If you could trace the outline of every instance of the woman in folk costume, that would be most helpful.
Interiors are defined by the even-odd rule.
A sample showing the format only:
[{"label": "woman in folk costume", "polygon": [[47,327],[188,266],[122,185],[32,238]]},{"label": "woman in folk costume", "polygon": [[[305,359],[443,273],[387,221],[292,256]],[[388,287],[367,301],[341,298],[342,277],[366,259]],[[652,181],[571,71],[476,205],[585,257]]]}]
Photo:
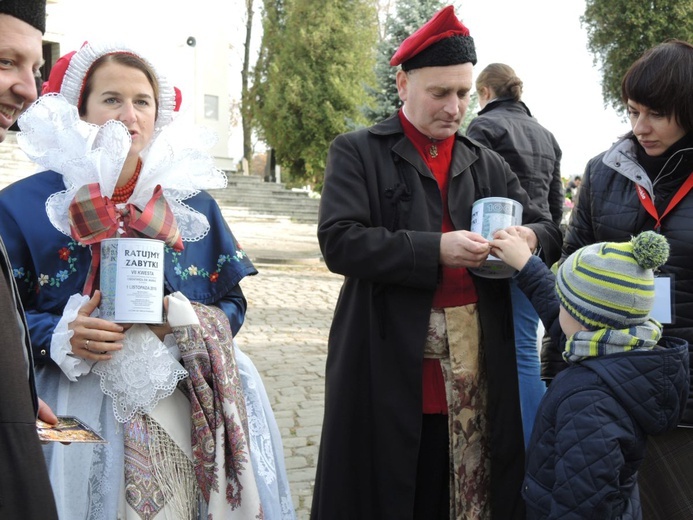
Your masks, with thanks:
[{"label": "woman in folk costume", "polygon": [[[247,304],[238,282],[257,272],[229,230],[213,197],[201,190],[226,187],[226,178],[204,150],[213,144],[214,137],[197,128],[182,128],[173,118],[180,105],[180,93],[139,53],[125,45],[88,44],[58,60],[39,100],[23,114],[18,141],[29,157],[47,170],[17,182],[0,192],[0,227],[27,312],[40,393],[59,415],[75,415],[99,431],[108,444],[47,445],[46,454],[60,516],[66,519],[162,519],[295,518],[278,433],[258,372],[233,341],[243,322]],[[166,322],[161,325],[118,324],[99,318],[100,241],[120,237],[154,238],[165,242],[164,271]]]}]

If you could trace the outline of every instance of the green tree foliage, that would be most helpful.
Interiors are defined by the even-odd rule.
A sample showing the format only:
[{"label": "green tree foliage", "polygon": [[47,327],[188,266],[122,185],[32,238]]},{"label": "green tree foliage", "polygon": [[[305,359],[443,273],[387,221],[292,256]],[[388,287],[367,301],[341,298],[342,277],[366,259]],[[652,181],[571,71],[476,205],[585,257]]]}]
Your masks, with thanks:
[{"label": "green tree foliage", "polygon": [[621,81],[631,64],[649,48],[671,38],[676,38],[693,42],[693,0],[586,0],[586,8],[581,20],[582,25],[586,28],[588,36],[588,48],[593,55],[595,64],[601,67],[602,77],[602,91],[605,105],[609,104],[621,113],[624,109],[620,94]]},{"label": "green tree foliage", "polygon": [[374,123],[385,119],[394,113],[399,107],[401,103],[397,92],[395,76],[398,68],[390,66],[389,61],[401,43],[427,21],[439,10],[446,5],[442,0],[399,0],[396,5],[396,11],[394,15],[388,13],[385,23],[385,38],[377,45],[377,55],[375,69],[376,87],[368,89],[374,104],[364,107],[364,113],[370,123]]},{"label": "green tree foliage", "polygon": [[277,161],[290,174],[290,182],[308,182],[319,188],[323,177],[328,147],[334,137],[365,122],[359,110],[366,103],[367,97],[364,85],[372,82],[372,73],[374,58],[372,49],[377,37],[377,20],[374,0],[325,0],[319,4],[312,0],[265,0],[262,46],[255,71],[253,105],[260,132],[267,144],[275,150]]}]

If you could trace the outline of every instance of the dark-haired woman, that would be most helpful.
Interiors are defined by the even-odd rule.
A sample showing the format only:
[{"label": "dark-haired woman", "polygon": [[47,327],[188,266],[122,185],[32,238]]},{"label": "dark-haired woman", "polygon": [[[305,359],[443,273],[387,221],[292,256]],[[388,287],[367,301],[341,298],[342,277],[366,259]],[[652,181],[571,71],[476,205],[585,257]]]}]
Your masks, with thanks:
[{"label": "dark-haired woman", "polygon": [[[579,202],[573,210],[563,249],[563,259],[584,245],[605,241],[625,241],[644,230],[654,230],[666,236],[672,249],[669,260],[660,270],[656,291],[659,303],[652,315],[664,324],[665,335],[683,338],[693,345],[693,191],[693,44],[673,39],[649,49],[628,70],[622,81],[622,100],[626,107],[632,130],[609,149],[589,162],[582,178]],[[639,475],[644,519],[688,520],[693,517],[693,407],[692,394],[678,428],[667,434],[652,438]],[[550,378],[561,366],[559,352],[544,350],[541,355]]]}]

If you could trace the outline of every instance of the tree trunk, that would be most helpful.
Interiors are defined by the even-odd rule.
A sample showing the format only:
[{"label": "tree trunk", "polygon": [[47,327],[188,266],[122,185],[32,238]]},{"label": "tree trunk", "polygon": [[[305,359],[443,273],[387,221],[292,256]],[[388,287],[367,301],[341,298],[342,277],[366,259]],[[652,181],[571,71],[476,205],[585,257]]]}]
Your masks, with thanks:
[{"label": "tree trunk", "polygon": [[242,73],[241,112],[241,120],[243,135],[243,156],[250,165],[252,161],[252,117],[250,107],[249,90],[250,52],[253,18],[253,0],[245,0],[246,6],[246,34],[244,48],[244,55]]}]

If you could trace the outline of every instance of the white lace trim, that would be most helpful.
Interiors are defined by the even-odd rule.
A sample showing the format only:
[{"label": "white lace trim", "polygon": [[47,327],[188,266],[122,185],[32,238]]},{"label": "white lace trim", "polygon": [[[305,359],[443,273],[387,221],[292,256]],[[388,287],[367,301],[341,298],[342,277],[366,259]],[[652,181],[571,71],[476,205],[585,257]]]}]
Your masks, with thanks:
[{"label": "white lace trim", "polygon": [[101,378],[100,386],[103,392],[113,399],[113,410],[116,420],[121,423],[128,421],[137,413],[149,414],[160,400],[172,394],[178,382],[189,374],[176,360],[161,341],[145,324],[135,324],[126,332],[122,350],[114,352],[110,360],[97,363],[91,370]]},{"label": "white lace trim", "polygon": [[89,297],[76,294],[70,297],[64,309],[63,314],[56,327],[51,339],[50,355],[54,362],[58,365],[69,380],[75,382],[79,376],[89,373],[93,366],[94,362],[77,357],[72,354],[72,347],[70,340],[75,333],[67,327],[76,319],[80,308],[89,301]]},{"label": "white lace trim", "polygon": [[284,452],[279,429],[260,375],[250,358],[238,346],[234,340],[234,351],[243,387],[243,393],[247,411],[250,447],[253,469],[262,501],[263,511],[266,518],[286,520],[296,520],[283,456]]},{"label": "white lace trim", "polygon": [[260,400],[256,381],[250,378],[246,378],[247,389],[252,390],[244,392],[247,410],[249,433],[251,437],[251,446],[255,448],[253,452],[256,472],[270,489],[277,480],[274,449],[269,429]]},{"label": "white lace trim", "polygon": [[[122,123],[112,120],[99,127],[80,120],[76,106],[70,104],[61,94],[48,94],[41,97],[19,118],[18,144],[31,160],[46,168],[62,174],[66,190],[51,195],[46,202],[46,210],[51,223],[64,234],[70,236],[68,214],[69,206],[77,190],[86,184],[99,183],[103,196],[111,197],[131,145],[131,139],[126,127]],[[176,219],[183,241],[199,241],[207,235],[210,227],[207,217],[183,202],[203,190],[225,188],[227,184],[226,174],[214,166],[213,157],[206,151],[216,143],[216,135],[209,129],[197,126],[190,128],[179,122],[174,122],[161,130],[142,153],[143,165],[139,180],[129,201],[141,209],[145,207],[157,185],[163,187],[164,195]]]}]

